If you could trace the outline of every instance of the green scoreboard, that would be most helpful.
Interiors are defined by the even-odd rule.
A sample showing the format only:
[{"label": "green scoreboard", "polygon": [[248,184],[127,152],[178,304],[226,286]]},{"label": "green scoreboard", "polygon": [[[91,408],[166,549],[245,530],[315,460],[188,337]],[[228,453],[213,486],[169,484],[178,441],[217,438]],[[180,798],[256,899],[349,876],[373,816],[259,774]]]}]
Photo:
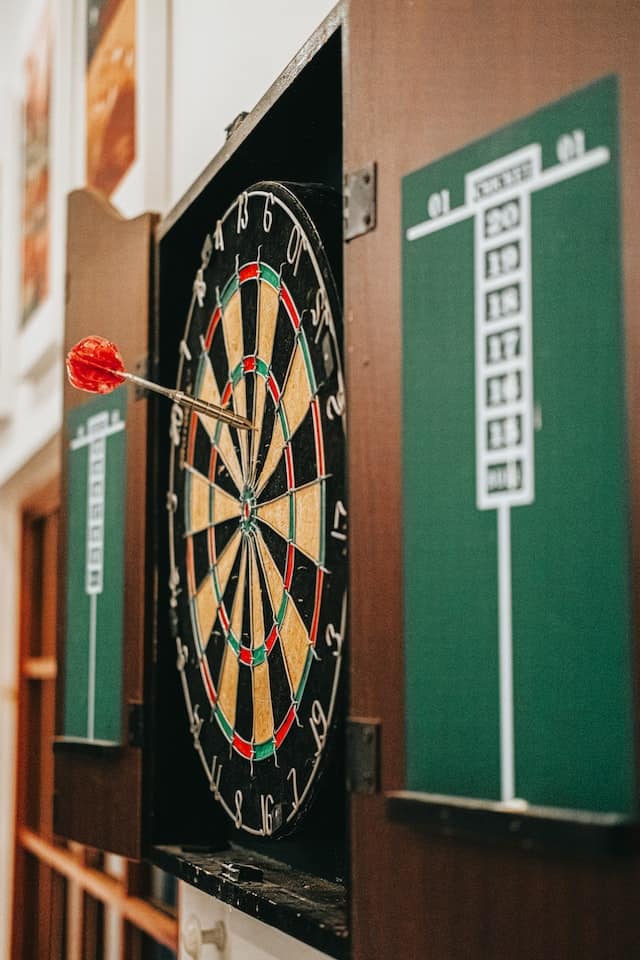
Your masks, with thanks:
[{"label": "green scoreboard", "polygon": [[63,739],[101,746],[119,744],[121,740],[122,641],[123,630],[124,537],[126,462],[126,386],[106,396],[99,396],[68,412],[66,426],[66,438],[68,465],[67,576]]},{"label": "green scoreboard", "polygon": [[403,178],[403,455],[407,785],[411,791],[577,810],[629,814],[634,812],[629,524],[618,174],[617,82],[611,76]]}]

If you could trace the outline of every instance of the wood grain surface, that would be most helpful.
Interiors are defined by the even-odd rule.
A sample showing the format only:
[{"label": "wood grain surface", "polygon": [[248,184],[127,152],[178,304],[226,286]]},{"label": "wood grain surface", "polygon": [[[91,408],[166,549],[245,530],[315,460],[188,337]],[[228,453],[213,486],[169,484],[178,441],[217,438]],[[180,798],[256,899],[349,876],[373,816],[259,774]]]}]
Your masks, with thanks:
[{"label": "wood grain surface", "polygon": [[[125,743],[128,722],[127,703],[143,701],[145,625],[145,570],[148,559],[146,535],[147,475],[147,399],[136,400],[132,390],[128,399],[127,432],[127,481],[125,509],[124,645],[123,658],[123,716],[124,746],[109,757],[91,750],[80,751],[62,743],[56,745],[55,776],[55,833],[88,845],[132,857],[140,856],[142,788],[142,751]],[[152,232],[156,217],[149,213],[127,222],[109,204],[93,192],[81,190],[70,194],[68,204],[67,294],[64,354],[82,337],[95,333],[116,342],[129,371],[147,356],[152,286]],[[58,642],[57,731],[62,729],[64,694],[65,578],[61,577]],[[63,451],[62,510],[59,570],[66,570],[66,451]],[[65,377],[64,412],[83,404],[90,395],[72,388]]]},{"label": "wood grain surface", "polygon": [[640,7],[634,2],[545,0],[528,5],[496,0],[480,4],[466,0],[388,0],[384,3],[350,0],[345,71],[345,170],[352,171],[375,159],[378,164],[377,230],[348,244],[345,262],[350,501],[351,619],[351,713],[382,718],[382,792],[374,796],[354,795],[351,804],[353,958],[359,960],[405,958],[630,958],[640,955],[640,915],[636,903],[640,866],[638,856],[595,860],[548,851],[544,856],[497,846],[480,837],[477,843],[441,839],[387,819],[384,792],[404,787],[401,457],[401,177],[605,75],[619,75],[624,288],[627,347],[629,430],[632,478],[634,594],[639,578],[640,441],[638,437],[640,229],[637,213],[640,190]]}]

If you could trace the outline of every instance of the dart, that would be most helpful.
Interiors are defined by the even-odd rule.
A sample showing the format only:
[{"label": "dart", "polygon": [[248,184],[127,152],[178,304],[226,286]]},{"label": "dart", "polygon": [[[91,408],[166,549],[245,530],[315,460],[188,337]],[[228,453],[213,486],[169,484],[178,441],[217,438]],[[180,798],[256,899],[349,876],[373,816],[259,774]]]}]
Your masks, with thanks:
[{"label": "dart", "polygon": [[127,381],[147,390],[160,394],[181,405],[189,408],[202,415],[216,419],[241,429],[252,430],[253,426],[249,420],[217,405],[175,389],[167,388],[125,370],[123,361],[117,346],[107,339],[94,335],[82,339],[67,353],[66,364],[68,377],[72,386],[85,391],[102,394],[109,393]]}]

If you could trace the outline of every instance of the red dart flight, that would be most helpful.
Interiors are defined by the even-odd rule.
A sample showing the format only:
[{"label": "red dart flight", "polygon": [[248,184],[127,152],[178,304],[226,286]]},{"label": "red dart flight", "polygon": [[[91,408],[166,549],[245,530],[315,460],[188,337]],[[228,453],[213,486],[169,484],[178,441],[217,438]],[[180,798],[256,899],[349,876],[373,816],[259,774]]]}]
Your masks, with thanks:
[{"label": "red dart flight", "polygon": [[124,364],[116,345],[104,338],[93,335],[80,340],[69,352],[66,359],[66,365],[69,380],[74,387],[90,392],[104,394],[112,391],[125,382],[125,378],[118,375],[120,371],[124,371]]}]

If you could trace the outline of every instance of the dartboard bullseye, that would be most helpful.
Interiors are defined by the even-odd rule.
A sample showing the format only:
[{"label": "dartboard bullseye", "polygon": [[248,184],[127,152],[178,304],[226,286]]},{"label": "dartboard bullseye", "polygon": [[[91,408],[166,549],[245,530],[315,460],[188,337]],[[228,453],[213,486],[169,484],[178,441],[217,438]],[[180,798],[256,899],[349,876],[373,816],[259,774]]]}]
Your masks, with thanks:
[{"label": "dartboard bullseye", "polygon": [[280,183],[261,183],[241,194],[204,239],[200,264],[195,264],[192,298],[180,347],[177,389],[251,420],[251,431],[172,406],[170,472],[168,496],[171,600],[178,664],[193,742],[213,795],[240,831],[267,836],[290,833],[308,807],[329,747],[335,719],[346,625],[347,514],[344,473],[345,402],[340,349],[341,326],[338,299],[327,257],[313,221],[292,190]]}]

